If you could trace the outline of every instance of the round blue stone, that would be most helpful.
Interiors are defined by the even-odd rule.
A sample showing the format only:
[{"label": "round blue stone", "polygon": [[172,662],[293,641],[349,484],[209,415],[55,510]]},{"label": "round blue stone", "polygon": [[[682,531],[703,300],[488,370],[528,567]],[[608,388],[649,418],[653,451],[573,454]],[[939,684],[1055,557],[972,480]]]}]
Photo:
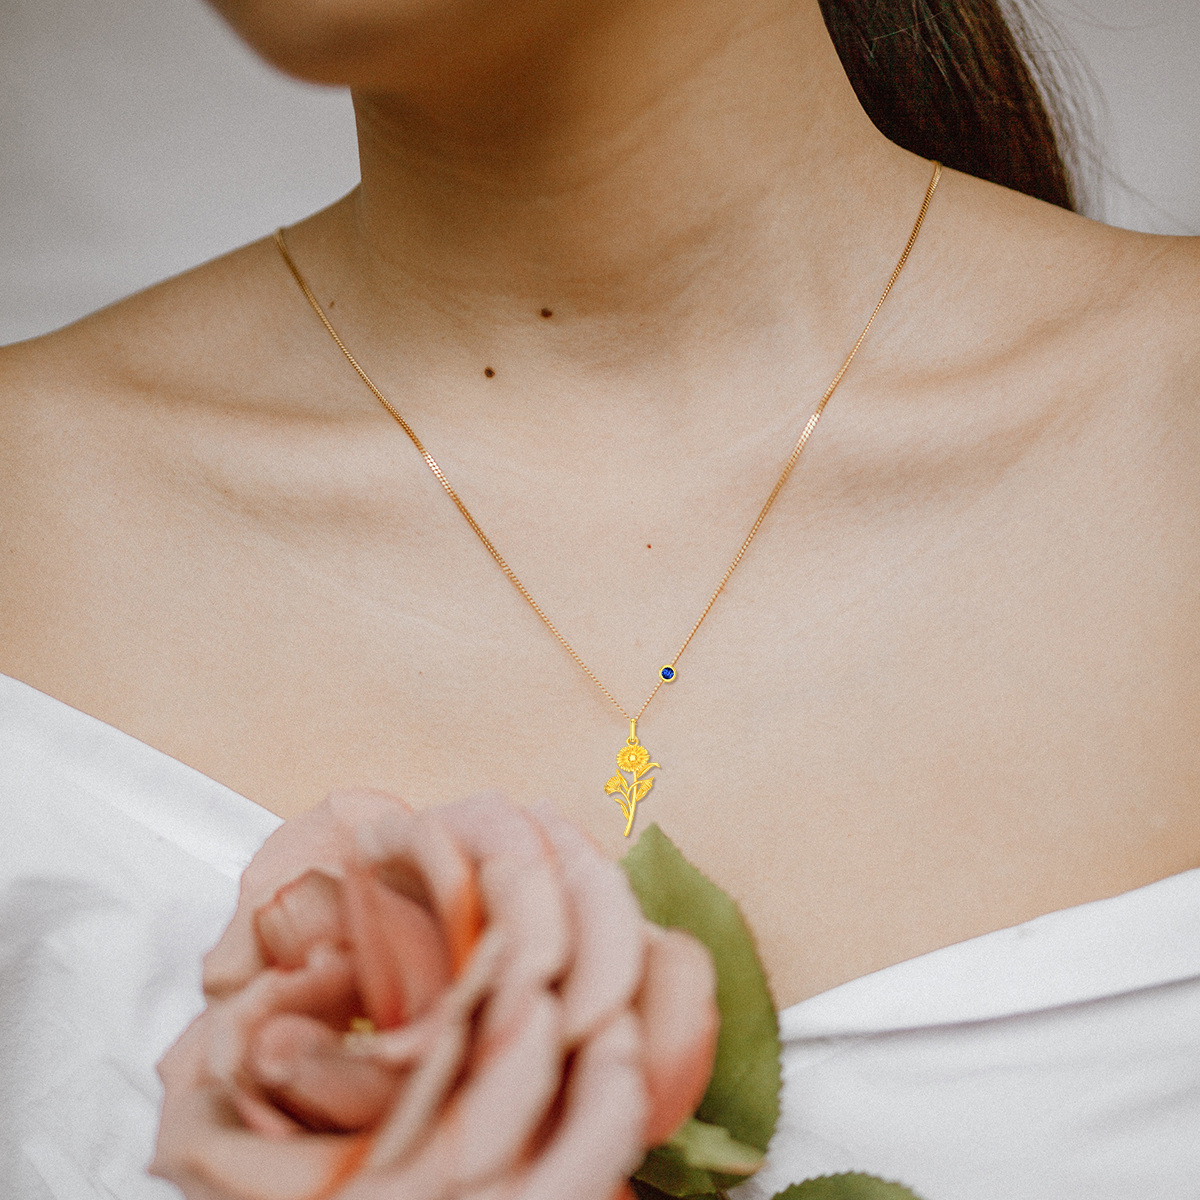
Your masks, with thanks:
[{"label": "round blue stone", "polygon": [[674,668],[669,665],[661,667],[660,674],[661,679],[665,682],[668,682],[674,679],[676,673]]}]

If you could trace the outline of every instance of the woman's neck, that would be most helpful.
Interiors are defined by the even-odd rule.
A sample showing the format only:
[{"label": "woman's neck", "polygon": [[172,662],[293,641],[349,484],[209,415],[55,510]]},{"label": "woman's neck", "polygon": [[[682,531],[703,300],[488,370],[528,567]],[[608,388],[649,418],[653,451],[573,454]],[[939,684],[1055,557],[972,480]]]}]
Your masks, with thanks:
[{"label": "woman's neck", "polygon": [[519,334],[544,309],[573,330],[557,351],[612,366],[745,338],[747,322],[760,327],[787,312],[788,336],[822,340],[835,329],[845,334],[846,308],[879,288],[881,263],[893,259],[918,205],[926,168],[879,136],[860,108],[836,57],[815,1],[614,0],[606,5],[545,4],[516,31],[467,22],[437,70],[412,71],[399,89],[356,91],[363,185],[340,210],[332,234],[348,271],[338,289],[358,293],[382,343],[401,315],[411,336],[419,333],[419,310],[435,312],[443,330]]}]

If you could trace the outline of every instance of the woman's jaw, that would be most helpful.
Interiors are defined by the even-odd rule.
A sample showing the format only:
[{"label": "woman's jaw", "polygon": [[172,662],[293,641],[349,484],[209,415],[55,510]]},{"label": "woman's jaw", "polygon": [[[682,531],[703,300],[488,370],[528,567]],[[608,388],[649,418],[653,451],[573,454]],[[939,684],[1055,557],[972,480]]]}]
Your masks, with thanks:
[{"label": "woman's jaw", "polygon": [[475,75],[492,63],[521,53],[522,44],[560,28],[573,0],[327,0],[209,0],[256,52],[280,69],[305,80],[381,92],[405,92],[431,82]]}]

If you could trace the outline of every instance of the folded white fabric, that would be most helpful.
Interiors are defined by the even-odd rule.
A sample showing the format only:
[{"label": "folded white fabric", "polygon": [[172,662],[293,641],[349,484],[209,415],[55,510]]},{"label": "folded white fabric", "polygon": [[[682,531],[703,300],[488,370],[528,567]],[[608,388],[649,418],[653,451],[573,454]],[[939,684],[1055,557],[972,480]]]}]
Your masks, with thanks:
[{"label": "folded white fabric", "polygon": [[912,959],[818,995],[781,1013],[784,1075],[783,1110],[766,1169],[736,1193],[737,1200],[758,1200],[802,1177],[856,1169],[903,1181],[928,1200],[1127,1200],[1131,1196],[1200,1197],[1200,870],[1193,870],[1125,894],[1054,913]]},{"label": "folded white fabric", "polygon": [[0,1064],[0,1195],[6,1200],[161,1200],[179,1195],[174,1188],[144,1174],[154,1143],[160,1092],[154,1064],[201,1007],[200,959],[232,915],[241,870],[279,820],[266,810],[134,739],[16,681],[0,676]]}]

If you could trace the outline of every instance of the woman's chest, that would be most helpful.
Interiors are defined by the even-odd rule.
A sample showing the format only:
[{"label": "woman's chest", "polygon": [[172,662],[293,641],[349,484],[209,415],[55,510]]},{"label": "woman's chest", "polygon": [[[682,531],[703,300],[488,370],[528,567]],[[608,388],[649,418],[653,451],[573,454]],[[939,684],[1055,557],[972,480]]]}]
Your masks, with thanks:
[{"label": "woman's chest", "polygon": [[[436,493],[390,523],[383,514],[284,514],[258,505],[234,509],[126,507],[97,530],[73,528],[57,554],[34,554],[6,586],[12,633],[0,668],[145,740],[284,816],[312,806],[332,786],[384,787],[421,806],[496,786],[523,802],[547,795],[617,855],[627,846],[613,780],[633,715],[651,760],[633,831],[657,820],[691,857],[740,898],[759,936],[781,1004],[928,949],[1168,875],[1200,861],[1200,737],[1200,545],[1191,511],[1157,486],[1133,490],[1082,455],[1042,464],[1025,455],[964,485],[946,470],[880,485],[818,459],[807,480],[795,479],[681,658],[677,653],[739,541],[737,521],[666,520],[610,546],[592,535],[597,515],[546,505],[511,527],[509,558],[582,661],[576,661]],[[642,710],[663,662],[675,662],[678,676]]]}]

